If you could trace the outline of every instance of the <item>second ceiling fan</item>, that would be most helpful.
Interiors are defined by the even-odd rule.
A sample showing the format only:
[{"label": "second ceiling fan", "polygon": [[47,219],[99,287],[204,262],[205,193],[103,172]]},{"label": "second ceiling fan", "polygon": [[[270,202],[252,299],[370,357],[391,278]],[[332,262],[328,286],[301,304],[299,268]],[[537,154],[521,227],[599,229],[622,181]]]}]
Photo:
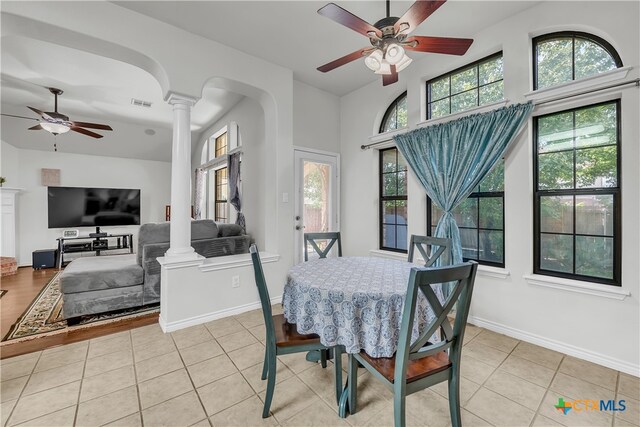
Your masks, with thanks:
[{"label": "second ceiling fan", "polygon": [[390,16],[390,0],[386,0],[386,6],[387,16],[372,25],[335,4],[330,3],[318,10],[319,14],[329,18],[369,38],[372,46],[358,50],[328,63],[317,68],[320,72],[327,72],[353,61],[365,57],[365,65],[376,73],[382,75],[384,87],[398,81],[398,72],[407,67],[413,61],[405,54],[405,50],[412,51],[456,55],[464,55],[472,43],[473,39],[459,38],[418,36],[409,36],[418,26],[440,7],[444,4],[446,0],[418,0],[400,18]]}]

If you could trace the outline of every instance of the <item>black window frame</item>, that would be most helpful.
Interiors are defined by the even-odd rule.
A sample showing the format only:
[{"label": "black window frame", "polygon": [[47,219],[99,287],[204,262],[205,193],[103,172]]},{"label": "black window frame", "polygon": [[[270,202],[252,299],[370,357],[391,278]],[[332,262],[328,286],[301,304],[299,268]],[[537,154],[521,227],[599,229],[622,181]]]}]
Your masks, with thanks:
[{"label": "black window frame", "polygon": [[[451,94],[451,76],[452,76],[468,69],[477,68],[482,64],[490,61],[498,57],[502,58],[504,57],[502,49],[497,52],[465,65],[431,79],[427,81],[425,85],[426,91],[426,110],[427,120],[432,119],[429,106],[434,102],[449,98],[449,115],[453,114],[462,113],[469,110],[465,110],[451,114],[451,99],[454,95]],[[431,85],[432,83],[445,77],[449,77],[449,96],[435,100],[432,100]],[[471,89],[455,94],[456,95],[471,91],[476,91],[477,93],[476,100],[478,105],[472,108],[480,107],[479,102],[479,96],[480,88],[486,86],[493,84],[500,81],[504,82],[504,69],[502,79],[496,80],[492,82],[481,85],[479,83],[479,71],[477,74],[477,86]],[[504,99],[504,85],[503,87],[503,101]]]},{"label": "black window frame", "polygon": [[[402,99],[407,97],[407,90],[401,94],[390,104],[385,113],[380,124],[379,133],[391,132],[399,129],[403,129],[405,127],[401,128],[397,127],[398,120],[397,117],[397,107],[399,103]],[[395,115],[396,121],[396,128],[394,129],[384,130],[386,126],[385,126],[389,118],[392,113],[396,114]]]},{"label": "black window frame", "polygon": [[538,89],[538,68],[537,47],[540,42],[563,38],[572,38],[572,77],[571,81],[575,81],[575,39],[577,38],[589,41],[598,45],[606,51],[611,56],[615,63],[617,68],[624,67],[620,56],[614,47],[609,42],[602,38],[589,33],[576,31],[561,31],[559,32],[554,32],[535,37],[532,40],[532,53],[533,77],[532,86],[534,91]]},{"label": "black window frame", "polygon": [[[478,252],[479,255],[480,245],[480,231],[502,231],[503,236],[502,243],[502,248],[503,258],[502,263],[493,262],[479,259],[481,257],[473,258],[462,257],[464,262],[472,260],[481,265],[483,265],[500,268],[505,268],[505,260],[506,256],[505,247],[505,237],[506,233],[505,226],[505,208],[504,189],[501,191],[477,191],[470,194],[467,198],[477,198],[478,200],[476,221],[477,227],[467,227],[458,225],[458,229],[468,229],[477,231]],[[492,228],[480,228],[480,205],[479,200],[482,198],[499,198],[502,200],[502,229],[500,230]],[[432,236],[432,227],[433,217],[432,213],[433,203],[430,197],[427,194],[427,235]]]},{"label": "black window frame", "polygon": [[[622,287],[622,208],[621,199],[622,191],[621,180],[622,176],[621,169],[621,137],[622,133],[621,116],[621,99],[607,101],[584,105],[533,117],[533,171],[534,175],[533,190],[533,214],[534,218],[533,237],[534,244],[533,257],[534,274],[563,278],[613,286]],[[538,139],[539,135],[538,124],[540,118],[561,113],[573,112],[608,104],[616,104],[616,135],[617,139],[616,146],[616,166],[617,170],[616,187],[582,188],[543,190],[538,190],[539,175],[538,154]],[[552,234],[573,235],[573,269],[575,273],[576,261],[576,251],[575,236],[588,236],[576,233],[576,220],[575,197],[583,195],[613,195],[613,242],[613,278],[609,279],[572,273],[567,273],[550,270],[544,270],[540,268],[540,252],[541,248],[540,237],[541,233],[540,201],[541,197],[550,195],[565,196],[574,196],[573,223],[573,233],[550,233]],[[575,174],[576,150],[574,146],[573,150],[574,188],[575,186]],[[575,128],[575,114],[574,116],[574,130]]]},{"label": "black window frame", "polygon": [[[402,171],[397,171],[398,159],[401,154],[397,147],[390,147],[379,150],[379,246],[380,250],[402,253],[408,253],[408,248],[402,249],[388,247],[384,246],[384,225],[396,225],[396,236],[395,240],[397,245],[397,224],[388,224],[384,222],[384,202],[389,201],[405,200],[408,204],[408,194],[401,196],[397,195],[393,196],[384,196],[383,185],[384,187],[383,159],[385,151],[394,150],[396,151],[396,171],[387,173],[385,174],[395,173],[397,174]],[[407,229],[407,246],[409,243],[408,236],[408,220],[405,226]],[[406,171],[408,179],[408,166]]]}]

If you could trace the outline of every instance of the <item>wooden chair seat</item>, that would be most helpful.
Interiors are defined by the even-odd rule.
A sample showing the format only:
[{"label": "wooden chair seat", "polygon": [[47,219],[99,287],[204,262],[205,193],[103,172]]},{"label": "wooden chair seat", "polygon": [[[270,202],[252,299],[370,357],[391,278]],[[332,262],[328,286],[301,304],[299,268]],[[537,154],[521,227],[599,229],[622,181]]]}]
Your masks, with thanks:
[{"label": "wooden chair seat", "polygon": [[308,334],[306,335],[298,333],[295,324],[288,323],[283,314],[272,315],[275,329],[275,339],[277,347],[283,347],[294,346],[302,344],[310,344],[315,342],[320,343],[320,337],[316,334]]},{"label": "wooden chair seat", "polygon": [[[409,360],[407,364],[407,377],[406,382],[409,383],[426,377],[447,369],[452,365],[446,352],[440,352],[433,355],[415,360]],[[362,351],[359,355],[366,361],[391,383],[394,383],[395,365],[396,360],[395,356],[390,358],[374,358]]]}]

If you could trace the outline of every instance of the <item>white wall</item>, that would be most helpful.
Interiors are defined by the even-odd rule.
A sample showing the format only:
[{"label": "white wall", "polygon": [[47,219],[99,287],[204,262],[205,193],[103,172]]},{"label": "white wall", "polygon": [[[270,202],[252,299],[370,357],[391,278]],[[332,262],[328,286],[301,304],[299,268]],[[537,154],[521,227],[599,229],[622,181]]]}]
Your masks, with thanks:
[{"label": "white wall", "polygon": [[[23,190],[18,197],[19,210],[17,240],[19,245],[18,260],[19,265],[31,265],[32,251],[38,249],[56,248],[56,238],[61,236],[61,229],[48,229],[46,186],[41,185],[41,168],[61,169],[61,186],[95,187],[136,188],[141,189],[141,223],[164,221],[165,206],[170,203],[170,163],[166,162],[140,160],[46,151],[16,149],[18,156],[19,170],[17,181],[12,184]],[[113,233],[124,232],[134,233],[134,241],[137,245],[138,226],[123,226],[121,227],[103,227],[104,231]],[[81,234],[88,234],[96,229],[92,227],[80,227]],[[3,142],[3,161],[5,146]]]},{"label": "white wall", "polygon": [[293,113],[293,144],[297,146],[338,153],[340,144],[340,99],[335,95],[298,81],[294,80],[293,91],[294,108]]},{"label": "white wall", "polygon": [[[264,162],[265,138],[264,113],[259,103],[253,99],[245,97],[219,120],[202,132],[198,138],[193,141],[194,148],[192,159],[192,170],[201,164],[201,154],[207,138],[233,122],[238,123],[238,143],[242,150],[241,180],[242,201],[243,205],[242,210],[245,216],[247,227],[247,233],[252,236],[259,248],[264,248],[265,238],[264,205],[265,183],[263,178],[265,166]],[[230,206],[230,212],[234,213],[235,209]],[[229,218],[235,218],[234,214]]]},{"label": "white wall", "polygon": [[[640,159],[638,118],[640,110],[637,88],[630,87],[614,91],[604,97],[595,94],[589,99],[571,100],[553,107],[536,108],[534,115],[617,97],[622,97],[622,236],[623,256],[622,289],[632,294],[622,301],[596,296],[530,285],[523,277],[533,273],[533,219],[532,136],[530,123],[507,154],[505,166],[505,257],[507,278],[501,279],[480,272],[476,285],[471,315],[474,321],[490,328],[638,375],[640,370],[640,263],[638,213],[640,209],[640,179],[637,164]],[[634,67],[627,79],[638,77],[640,35],[638,26],[639,6],[638,2],[544,2],[472,36],[475,42],[463,58],[434,55],[410,54],[416,61],[401,74],[397,84],[383,88],[377,81],[341,98],[342,214],[343,247],[347,255],[368,255],[370,250],[378,248],[378,150],[361,151],[360,145],[369,143],[368,137],[375,133],[385,109],[403,90],[408,90],[409,125],[414,126],[424,118],[424,81],[500,50],[504,51],[505,98],[513,102],[524,102],[524,94],[531,91],[531,37],[554,31],[573,30],[589,32],[608,40],[621,55],[624,65]],[[426,195],[412,175],[408,187],[409,209],[409,233],[426,234]]]},{"label": "white wall", "polygon": [[19,149],[10,144],[8,144],[3,139],[0,143],[0,176],[4,177],[7,181],[3,184],[5,187],[18,188],[19,162],[18,155]]}]

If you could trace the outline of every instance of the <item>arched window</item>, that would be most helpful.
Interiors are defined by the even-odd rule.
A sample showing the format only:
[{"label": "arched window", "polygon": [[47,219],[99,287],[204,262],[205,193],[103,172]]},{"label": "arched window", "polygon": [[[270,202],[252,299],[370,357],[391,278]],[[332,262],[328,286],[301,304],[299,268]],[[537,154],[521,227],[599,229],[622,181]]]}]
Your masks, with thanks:
[{"label": "arched window", "polygon": [[382,133],[403,128],[407,126],[407,117],[406,92],[405,92],[394,100],[385,113],[380,128],[380,133]]},{"label": "arched window", "polygon": [[601,38],[587,33],[577,32],[557,32],[540,36],[533,39],[533,90],[541,89],[605,72],[622,66],[622,62],[618,54],[611,44]]}]

